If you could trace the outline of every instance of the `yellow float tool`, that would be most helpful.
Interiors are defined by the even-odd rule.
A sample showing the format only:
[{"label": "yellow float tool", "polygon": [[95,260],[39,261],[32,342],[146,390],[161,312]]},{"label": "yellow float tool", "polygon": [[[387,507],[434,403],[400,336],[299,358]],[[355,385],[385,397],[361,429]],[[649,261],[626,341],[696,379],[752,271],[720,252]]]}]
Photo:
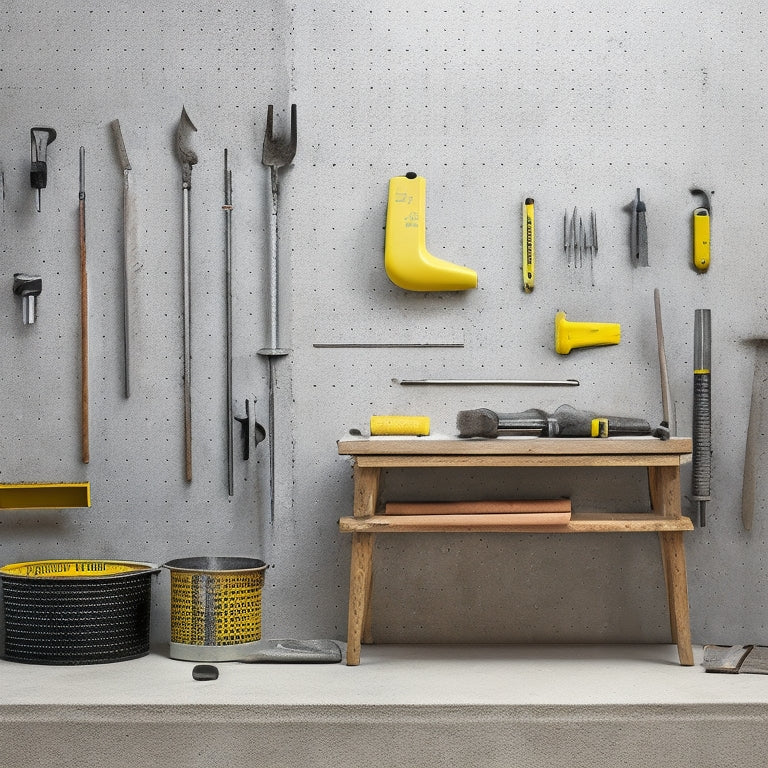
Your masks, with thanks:
[{"label": "yellow float tool", "polygon": [[704,196],[704,204],[693,211],[693,263],[696,269],[702,272],[708,270],[710,263],[710,229],[711,207],[709,196],[706,191],[695,188],[690,190],[691,194]]},{"label": "yellow float tool", "polygon": [[406,290],[417,291],[458,291],[477,287],[477,274],[474,270],[439,259],[429,253],[426,248],[426,179],[410,171],[403,176],[394,177],[390,180],[385,235],[385,269],[390,280],[396,285]]},{"label": "yellow float tool", "polygon": [[555,317],[555,349],[558,354],[568,354],[572,349],[577,348],[596,346],[615,345],[620,343],[621,331],[620,324],[616,323],[575,322],[567,321],[565,312],[559,311]]}]

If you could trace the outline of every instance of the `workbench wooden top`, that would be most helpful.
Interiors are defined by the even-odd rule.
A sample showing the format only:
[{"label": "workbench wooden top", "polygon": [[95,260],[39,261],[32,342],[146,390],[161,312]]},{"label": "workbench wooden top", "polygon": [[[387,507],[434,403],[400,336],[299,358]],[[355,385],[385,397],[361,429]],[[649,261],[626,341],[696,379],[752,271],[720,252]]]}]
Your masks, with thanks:
[{"label": "workbench wooden top", "polygon": [[339,455],[529,455],[533,456],[672,455],[684,457],[692,452],[692,439],[688,437],[673,437],[668,440],[661,440],[651,436],[599,438],[549,438],[525,436],[506,436],[494,438],[462,438],[444,435],[433,435],[420,437],[402,436],[378,436],[366,437],[348,434],[337,441]]}]

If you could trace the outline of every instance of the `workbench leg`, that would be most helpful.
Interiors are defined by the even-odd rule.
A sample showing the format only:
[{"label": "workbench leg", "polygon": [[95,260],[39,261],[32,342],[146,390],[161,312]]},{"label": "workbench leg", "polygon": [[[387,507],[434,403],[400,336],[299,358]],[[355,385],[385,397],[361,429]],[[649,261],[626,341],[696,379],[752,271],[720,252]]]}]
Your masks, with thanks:
[{"label": "workbench leg", "polygon": [[372,572],[373,548],[374,534],[366,533],[353,533],[352,538],[350,576],[348,620],[348,629],[346,663],[351,666],[359,665],[361,644],[363,632],[366,621],[366,616],[370,611],[368,606]]},{"label": "workbench leg", "polygon": [[659,536],[667,590],[671,629],[673,641],[677,644],[680,664],[691,667],[694,663],[691,639],[686,567],[683,536],[683,531],[672,531],[670,532],[659,532]]}]

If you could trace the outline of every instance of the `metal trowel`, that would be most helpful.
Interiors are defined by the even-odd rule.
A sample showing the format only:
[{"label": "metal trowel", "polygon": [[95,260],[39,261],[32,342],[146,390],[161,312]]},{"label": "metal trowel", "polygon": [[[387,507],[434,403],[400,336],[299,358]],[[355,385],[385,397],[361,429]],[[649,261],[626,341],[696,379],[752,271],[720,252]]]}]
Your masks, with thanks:
[{"label": "metal trowel", "polygon": [[320,639],[312,640],[282,639],[267,639],[258,642],[255,650],[244,657],[237,659],[242,663],[337,663],[341,661],[342,655],[341,649],[337,643],[331,640]]}]

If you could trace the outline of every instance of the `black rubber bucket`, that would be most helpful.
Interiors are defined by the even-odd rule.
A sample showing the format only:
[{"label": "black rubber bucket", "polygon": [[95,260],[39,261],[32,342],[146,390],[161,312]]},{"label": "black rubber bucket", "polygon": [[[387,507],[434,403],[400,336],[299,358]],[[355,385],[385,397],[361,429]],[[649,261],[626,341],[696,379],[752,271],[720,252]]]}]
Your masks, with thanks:
[{"label": "black rubber bucket", "polygon": [[27,663],[59,665],[97,664],[138,658],[149,653],[151,577],[160,571],[158,566],[145,563],[97,560],[45,560],[8,565],[0,569],[0,586],[4,623],[3,657],[8,660]]}]

